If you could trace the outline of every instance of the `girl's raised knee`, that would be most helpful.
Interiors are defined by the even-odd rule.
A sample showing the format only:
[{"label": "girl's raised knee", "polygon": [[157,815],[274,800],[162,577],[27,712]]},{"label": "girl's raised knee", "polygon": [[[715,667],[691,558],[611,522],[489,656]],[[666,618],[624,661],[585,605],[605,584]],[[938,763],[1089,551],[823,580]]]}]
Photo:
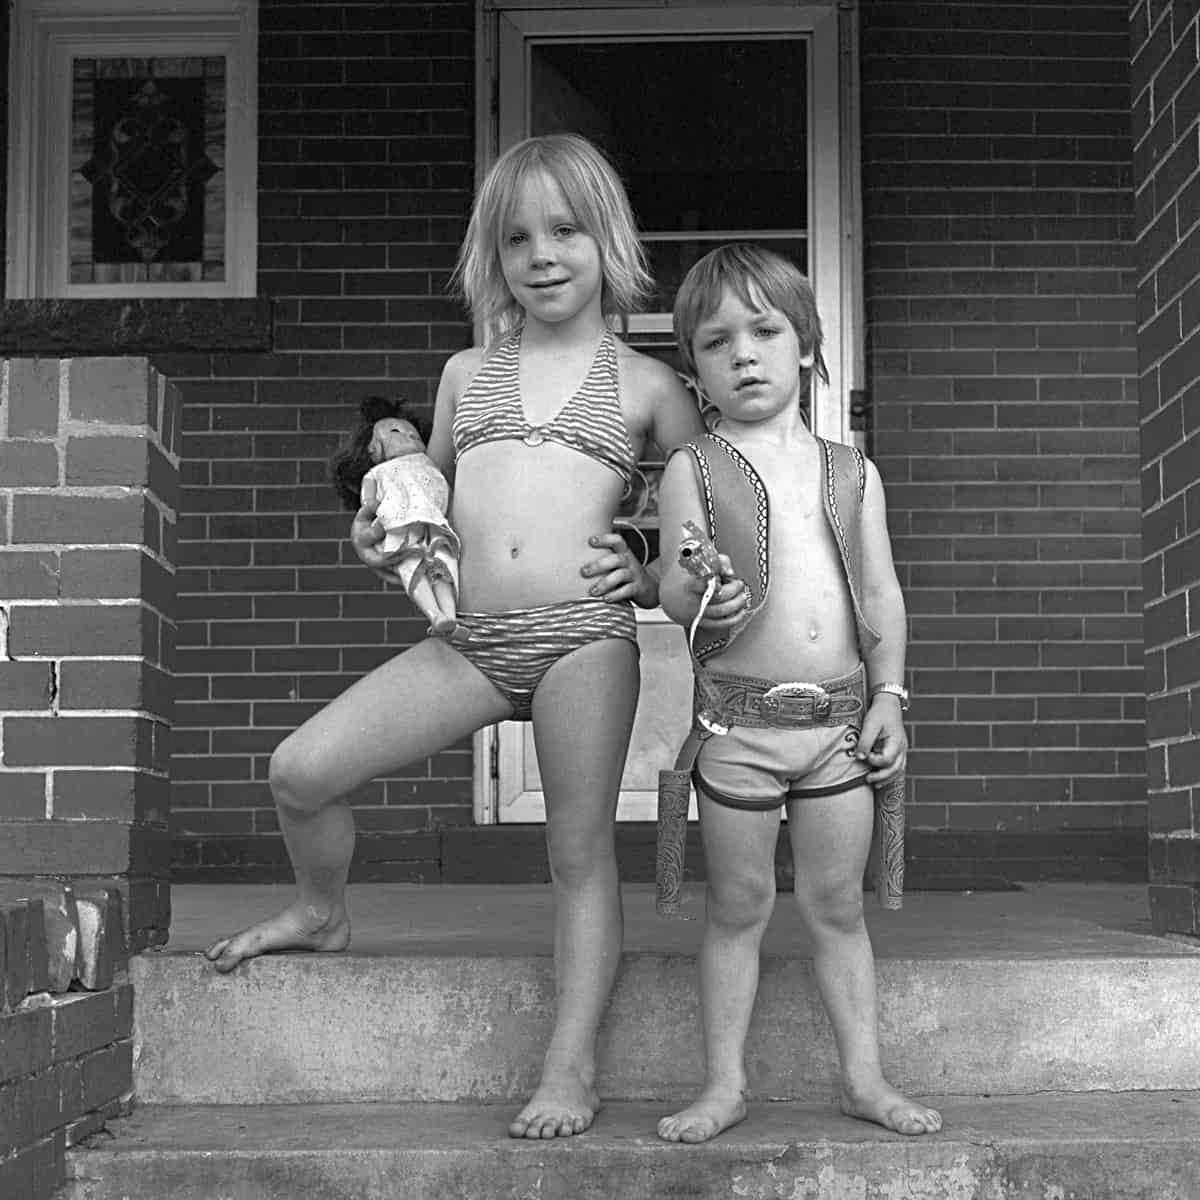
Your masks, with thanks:
[{"label": "girl's raised knee", "polygon": [[325,806],[329,798],[312,787],[312,775],[307,763],[307,756],[290,736],[282,742],[273,753],[270,760],[268,778],[272,795],[278,808],[289,815],[302,818],[310,816]]}]

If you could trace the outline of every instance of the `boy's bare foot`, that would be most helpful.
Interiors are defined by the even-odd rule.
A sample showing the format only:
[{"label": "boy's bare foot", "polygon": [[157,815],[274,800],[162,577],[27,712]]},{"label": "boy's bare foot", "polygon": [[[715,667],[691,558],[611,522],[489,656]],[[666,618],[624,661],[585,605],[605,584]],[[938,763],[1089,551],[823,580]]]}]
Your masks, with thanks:
[{"label": "boy's bare foot", "polygon": [[875,1088],[853,1092],[843,1087],[841,1109],[846,1115],[873,1122],[897,1133],[913,1136],[938,1132],[942,1126],[942,1118],[938,1111],[907,1098],[882,1079]]},{"label": "boy's bare foot", "polygon": [[599,1097],[595,1090],[574,1074],[555,1077],[544,1076],[534,1095],[510,1124],[508,1131],[511,1137],[534,1139],[572,1136],[583,1132],[589,1128],[599,1107]]},{"label": "boy's bare foot", "polygon": [[671,1142],[700,1143],[711,1139],[746,1118],[747,1109],[741,1089],[706,1087],[691,1105],[680,1112],[660,1119],[657,1127],[658,1137]]},{"label": "boy's bare foot", "polygon": [[457,621],[455,617],[451,617],[444,614],[440,614],[432,618],[430,626],[430,631],[435,637],[451,638],[457,626]]},{"label": "boy's bare foot", "polygon": [[304,950],[322,952],[344,951],[350,940],[350,924],[345,908],[339,905],[327,912],[312,906],[296,903],[274,916],[258,923],[232,936],[213,943],[204,953],[219,972],[228,973],[246,959],[281,950]]}]

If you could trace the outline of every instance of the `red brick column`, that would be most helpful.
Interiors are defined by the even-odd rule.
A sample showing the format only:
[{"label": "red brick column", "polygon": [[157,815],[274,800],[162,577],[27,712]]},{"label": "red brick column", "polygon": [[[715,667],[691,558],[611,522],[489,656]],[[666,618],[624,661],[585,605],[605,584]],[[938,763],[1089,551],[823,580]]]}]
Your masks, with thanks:
[{"label": "red brick column", "polygon": [[175,535],[179,470],[179,392],[143,358],[8,359],[0,361],[0,879],[54,877],[70,881],[79,889],[116,886],[123,895],[130,950],[165,942],[169,923],[168,851],[169,755],[175,622]]},{"label": "red brick column", "polygon": [[1148,824],[1150,840],[1150,906],[1155,932],[1200,936],[1200,468],[1200,205],[1196,166],[1200,142],[1200,71],[1197,60],[1197,5],[1179,2],[1142,3],[1131,4],[1132,97],[1135,183],[1138,218],[1139,316],[1138,341],[1140,378],[1148,765]]}]

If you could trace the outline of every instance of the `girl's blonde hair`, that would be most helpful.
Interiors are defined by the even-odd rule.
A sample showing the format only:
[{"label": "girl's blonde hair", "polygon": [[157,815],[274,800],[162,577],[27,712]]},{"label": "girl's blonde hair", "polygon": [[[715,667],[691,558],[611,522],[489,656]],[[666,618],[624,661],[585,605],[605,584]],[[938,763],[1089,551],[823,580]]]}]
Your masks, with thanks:
[{"label": "girl's blonde hair", "polygon": [[687,375],[695,381],[698,375],[693,340],[699,325],[716,311],[725,292],[732,292],[747,308],[756,309],[764,304],[784,314],[795,331],[802,354],[813,354],[813,372],[827,384],[829,376],[821,351],[823,336],[814,294],[810,282],[793,263],[776,253],[751,243],[727,243],[709,252],[689,269],[677,293],[673,313],[673,325],[681,358]]},{"label": "girl's blonde hair", "polygon": [[509,291],[501,270],[499,249],[503,228],[516,205],[522,183],[532,175],[543,173],[555,181],[580,228],[598,243],[603,279],[601,305],[605,316],[621,319],[638,309],[652,290],[652,282],[626,192],[614,167],[597,147],[579,135],[562,133],[527,138],[510,148],[494,163],[479,187],[451,285],[466,301],[477,321],[496,322],[501,332],[518,325],[524,313]]}]

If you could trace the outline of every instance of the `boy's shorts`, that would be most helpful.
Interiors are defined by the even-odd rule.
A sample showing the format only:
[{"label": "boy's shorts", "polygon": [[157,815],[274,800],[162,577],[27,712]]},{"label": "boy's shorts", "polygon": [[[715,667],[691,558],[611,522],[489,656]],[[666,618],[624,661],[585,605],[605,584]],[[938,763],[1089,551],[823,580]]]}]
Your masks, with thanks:
[{"label": "boy's shorts", "polygon": [[[820,725],[797,729],[733,725],[726,734],[707,737],[700,748],[694,771],[694,782],[710,799],[723,806],[754,811],[770,811],[796,799],[837,794],[865,784],[868,767],[855,757],[861,728],[861,714],[858,724]],[[866,711],[865,673],[861,665],[853,674],[821,684],[830,693],[856,695],[861,701],[860,714]]]}]

